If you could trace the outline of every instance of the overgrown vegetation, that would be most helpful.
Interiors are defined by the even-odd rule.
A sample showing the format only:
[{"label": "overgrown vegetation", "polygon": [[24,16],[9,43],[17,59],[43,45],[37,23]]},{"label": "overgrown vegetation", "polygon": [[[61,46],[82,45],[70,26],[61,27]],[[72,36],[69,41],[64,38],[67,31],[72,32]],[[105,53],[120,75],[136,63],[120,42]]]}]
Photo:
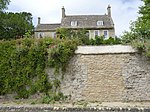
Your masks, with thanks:
[{"label": "overgrown vegetation", "polygon": [[70,29],[63,28],[59,28],[58,30],[57,28],[57,33],[59,38],[71,39],[74,38],[78,39],[82,45],[110,45],[121,44],[122,42],[122,40],[121,39],[116,37],[116,38],[109,37],[111,38],[106,39],[102,36],[98,36],[94,37],[94,40],[93,38],[89,39],[88,31],[85,29],[74,30]]},{"label": "overgrown vegetation", "polygon": [[107,39],[104,39],[103,35],[102,37],[96,36],[95,39],[88,39],[82,43],[84,43],[84,45],[112,45],[121,44],[121,39],[117,38],[113,38],[111,37]]},{"label": "overgrown vegetation", "polygon": [[7,40],[16,39],[24,37],[24,34],[30,32],[32,35],[33,33],[33,31],[34,27],[32,21],[32,14],[28,12],[18,12],[20,13],[6,12],[5,10],[9,4],[10,2],[10,0],[0,0],[0,40]]},{"label": "overgrown vegetation", "polygon": [[122,40],[124,44],[130,44],[137,48],[138,49],[148,57],[150,57],[150,0],[142,0],[144,3],[144,5],[140,7],[139,13],[140,15],[136,21],[132,23],[130,29],[132,30],[129,32],[125,32],[123,36],[122,35]]},{"label": "overgrown vegetation", "polygon": [[[70,59],[74,54],[74,52],[77,47],[77,45],[93,45],[110,44],[114,44],[117,42],[112,38],[105,40],[100,37],[96,37],[95,41],[92,39],[87,41],[87,39],[83,40],[82,36],[83,36],[82,31],[78,33],[78,37],[72,38],[68,38],[65,34],[64,37],[60,39],[44,38],[41,39],[31,38],[30,32],[25,34],[25,38],[21,39],[14,40],[8,41],[1,40],[0,43],[0,95],[11,94],[11,93],[16,94],[16,98],[27,98],[31,95],[33,95],[37,93],[44,93],[45,95],[42,101],[44,103],[48,103],[60,100],[64,100],[65,96],[61,93],[60,89],[61,79],[59,75],[58,75],[61,70],[62,77],[61,75],[62,79],[68,64],[68,63]],[[54,78],[51,79],[50,80],[46,71],[47,68],[53,68],[54,70]]]},{"label": "overgrown vegetation", "polygon": [[0,12],[7,8],[8,3],[9,5],[10,0],[0,0]]},{"label": "overgrown vegetation", "polygon": [[[28,98],[30,94],[31,95],[37,93],[45,93],[46,96],[44,101],[42,102],[48,102],[52,100],[56,100],[63,99],[63,95],[60,91],[60,81],[56,74],[57,73],[58,73],[60,69],[64,71],[67,64],[74,52],[78,44],[78,40],[55,39],[47,38],[43,39],[23,38],[25,39],[21,39],[9,41],[0,41],[0,91],[0,95],[4,95],[9,93],[13,93],[17,94],[17,98]],[[48,67],[52,67],[56,70],[55,71],[54,79],[50,80],[48,78],[48,74],[47,76],[46,69]]]},{"label": "overgrown vegetation", "polygon": [[[118,44],[122,41],[119,39],[115,39],[111,38],[107,39],[107,40],[102,37],[97,37],[94,39],[88,39],[87,32],[85,29],[76,31],[68,29],[58,29],[57,33],[59,38],[54,39],[50,38],[40,38],[42,39],[31,38],[31,32],[27,32],[24,36],[26,38],[8,41],[1,40],[0,43],[0,95],[10,94],[12,93],[16,94],[16,98],[27,98],[31,95],[33,95],[37,93],[44,93],[45,95],[42,101],[44,103],[49,103],[54,101],[63,100],[66,98],[61,92],[60,89],[61,79],[62,79],[70,59],[74,54],[74,52],[76,49],[78,45],[95,45],[114,44]],[[53,68],[54,70],[54,74],[53,78],[49,78],[48,74],[47,73],[47,68]],[[62,73],[62,76],[57,75]]]},{"label": "overgrown vegetation", "polygon": [[[114,38],[104,39],[104,37],[95,37],[95,39],[89,39],[88,32],[84,29],[77,30],[65,29],[62,28],[57,30],[58,38],[56,39],[47,38],[41,39],[36,39],[30,38],[31,36],[33,27],[32,22],[32,14],[24,12],[22,13],[7,13],[1,12],[6,8],[10,1],[8,0],[2,0],[0,8],[0,39],[6,39],[4,40],[15,39],[18,37],[26,37],[22,39],[7,41],[1,40],[0,43],[0,95],[4,95],[7,94],[12,93],[16,94],[16,98],[27,98],[31,95],[38,93],[44,93],[45,95],[42,101],[44,103],[48,103],[60,100],[64,100],[65,96],[61,93],[60,88],[61,83],[59,74],[60,70],[62,72],[62,79],[67,66],[70,59],[74,54],[74,52],[78,45],[106,45],[121,44],[122,42],[125,44],[131,44],[146,54],[146,56],[150,57],[150,0],[141,0],[144,2],[144,6],[141,7],[139,12],[141,15],[137,20],[131,24],[131,32],[125,32],[123,36],[122,35],[122,40],[118,38]],[[49,79],[46,70],[49,67],[54,69],[55,73],[53,79]],[[85,106],[87,105],[85,102]]]},{"label": "overgrown vegetation", "polygon": [[21,38],[25,35],[24,34],[28,32],[33,33],[33,31],[34,27],[32,21],[32,15],[31,13],[23,12],[19,13],[5,12],[1,12],[0,15],[0,40],[5,39],[3,40],[7,40]]}]

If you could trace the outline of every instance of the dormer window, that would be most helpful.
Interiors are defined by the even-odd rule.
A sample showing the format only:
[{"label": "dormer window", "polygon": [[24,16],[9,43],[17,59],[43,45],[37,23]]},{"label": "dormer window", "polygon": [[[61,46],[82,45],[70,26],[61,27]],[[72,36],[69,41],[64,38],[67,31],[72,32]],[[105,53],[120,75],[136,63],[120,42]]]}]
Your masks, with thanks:
[{"label": "dormer window", "polygon": [[97,26],[103,26],[104,24],[104,22],[102,21],[97,21]]},{"label": "dormer window", "polygon": [[71,21],[71,26],[77,26],[77,21]]}]

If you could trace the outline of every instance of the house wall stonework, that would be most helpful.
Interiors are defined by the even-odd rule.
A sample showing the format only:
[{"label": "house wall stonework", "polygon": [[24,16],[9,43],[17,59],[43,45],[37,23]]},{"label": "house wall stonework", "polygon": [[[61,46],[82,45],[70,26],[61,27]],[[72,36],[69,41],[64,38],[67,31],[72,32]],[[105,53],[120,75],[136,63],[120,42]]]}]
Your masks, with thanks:
[{"label": "house wall stonework", "polygon": [[[99,36],[104,36],[104,31],[108,31],[108,38],[111,37],[113,37],[114,39],[115,35],[115,31],[113,29],[109,30],[108,29],[105,29],[101,30],[96,30],[99,31]],[[95,30],[89,30],[89,39],[95,39]]]},{"label": "house wall stonework", "polygon": [[113,37],[114,39],[115,35],[115,30],[113,29],[111,30],[109,30],[109,37]]},{"label": "house wall stonework", "polygon": [[78,47],[78,50],[76,51],[76,55],[71,59],[64,78],[61,85],[61,89],[64,94],[70,96],[70,98],[74,101],[84,100],[87,101],[101,101],[99,102],[110,101],[114,102],[117,101],[150,101],[150,63],[145,57],[138,54],[136,50],[129,46],[123,46],[120,45],[116,46],[99,46],[91,47],[93,46]]},{"label": "house wall stonework", "polygon": [[42,38],[47,37],[49,37],[54,38],[56,34],[56,32],[52,31],[47,32],[49,31],[45,32],[35,32],[35,37],[40,38],[40,33],[42,36]]},{"label": "house wall stonework", "polygon": [[[96,35],[101,36],[103,36],[105,34],[105,38],[114,37],[115,37],[114,24],[113,20],[111,16],[111,7],[112,6],[108,5],[107,10],[107,14],[103,15],[66,15],[64,6],[62,9],[62,14],[61,23],[49,24],[41,24],[40,21],[40,16],[38,19],[38,24],[35,29],[35,33],[37,33],[40,31],[45,32],[45,33],[50,31],[51,32],[56,31],[57,28],[64,28],[76,30],[83,29],[88,29],[89,31],[89,37],[90,39],[95,38],[95,30],[98,30],[99,32],[100,33],[96,32]],[[39,37],[37,36],[39,35],[35,34],[35,37]],[[54,36],[48,35],[48,37],[52,37]],[[105,33],[104,32],[105,30]]]},{"label": "house wall stonework", "polygon": [[94,39],[94,30],[89,30],[89,39]]},{"label": "house wall stonework", "polygon": [[[56,31],[44,31],[40,32],[35,32],[34,36],[35,34],[35,37],[40,38],[40,36],[39,36],[41,33],[42,37],[50,37],[54,38],[56,34]],[[104,35],[104,31],[108,31],[108,37],[115,37],[115,35],[114,30],[96,30],[100,32],[99,33],[100,35],[98,36],[103,36]],[[89,32],[89,39],[95,39],[95,30],[88,30]]]}]

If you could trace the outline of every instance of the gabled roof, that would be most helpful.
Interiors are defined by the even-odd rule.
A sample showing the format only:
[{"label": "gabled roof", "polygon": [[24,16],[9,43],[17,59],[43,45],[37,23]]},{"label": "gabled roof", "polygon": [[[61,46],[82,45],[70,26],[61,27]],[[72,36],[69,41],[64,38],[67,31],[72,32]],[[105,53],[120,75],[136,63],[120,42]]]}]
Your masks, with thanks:
[{"label": "gabled roof", "polygon": [[36,28],[35,27],[35,31],[49,31],[50,29],[50,31],[54,30],[54,31],[58,28],[59,28],[61,24],[59,23],[55,24],[38,24]]},{"label": "gabled roof", "polygon": [[[89,29],[114,29],[114,23],[111,16],[111,9],[110,5],[108,5],[107,10],[107,16],[106,14],[104,15],[66,15],[65,13],[65,9],[63,6],[62,11],[62,16],[61,23],[57,24],[40,24],[40,18],[38,18],[38,24],[36,28],[35,27],[35,31],[54,31],[58,28],[60,27],[63,28],[72,28],[76,29],[80,28]],[[99,22],[102,25],[98,25]]]},{"label": "gabled roof", "polygon": [[[61,27],[66,28],[114,28],[114,24],[112,18],[107,15],[76,15],[68,16],[69,15],[65,16],[66,17],[62,18],[61,24]],[[71,26],[71,22],[73,21],[77,21],[77,26]],[[103,21],[103,25],[97,25],[97,21]]]}]

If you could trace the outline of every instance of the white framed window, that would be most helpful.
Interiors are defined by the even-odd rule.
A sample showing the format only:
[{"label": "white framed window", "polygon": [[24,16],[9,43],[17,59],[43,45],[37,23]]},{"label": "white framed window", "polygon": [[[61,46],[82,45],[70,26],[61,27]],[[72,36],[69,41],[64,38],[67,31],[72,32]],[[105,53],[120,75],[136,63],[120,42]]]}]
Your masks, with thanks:
[{"label": "white framed window", "polygon": [[88,39],[89,37],[89,31],[86,31],[86,34],[85,34]]},{"label": "white framed window", "polygon": [[104,38],[108,38],[109,36],[108,30],[104,30],[103,33],[104,34]]},{"label": "white framed window", "polygon": [[97,26],[103,26],[104,24],[104,22],[102,21],[97,21]]},{"label": "white framed window", "polygon": [[79,22],[75,21],[71,21],[71,26],[77,26],[77,23]]},{"label": "white framed window", "polygon": [[38,34],[38,38],[43,38],[44,37],[44,33],[43,32],[39,32]]},{"label": "white framed window", "polygon": [[100,36],[100,31],[99,30],[95,30],[94,33],[95,38],[96,36]]},{"label": "white framed window", "polygon": [[53,38],[56,38],[56,32],[53,32],[52,35]]}]

